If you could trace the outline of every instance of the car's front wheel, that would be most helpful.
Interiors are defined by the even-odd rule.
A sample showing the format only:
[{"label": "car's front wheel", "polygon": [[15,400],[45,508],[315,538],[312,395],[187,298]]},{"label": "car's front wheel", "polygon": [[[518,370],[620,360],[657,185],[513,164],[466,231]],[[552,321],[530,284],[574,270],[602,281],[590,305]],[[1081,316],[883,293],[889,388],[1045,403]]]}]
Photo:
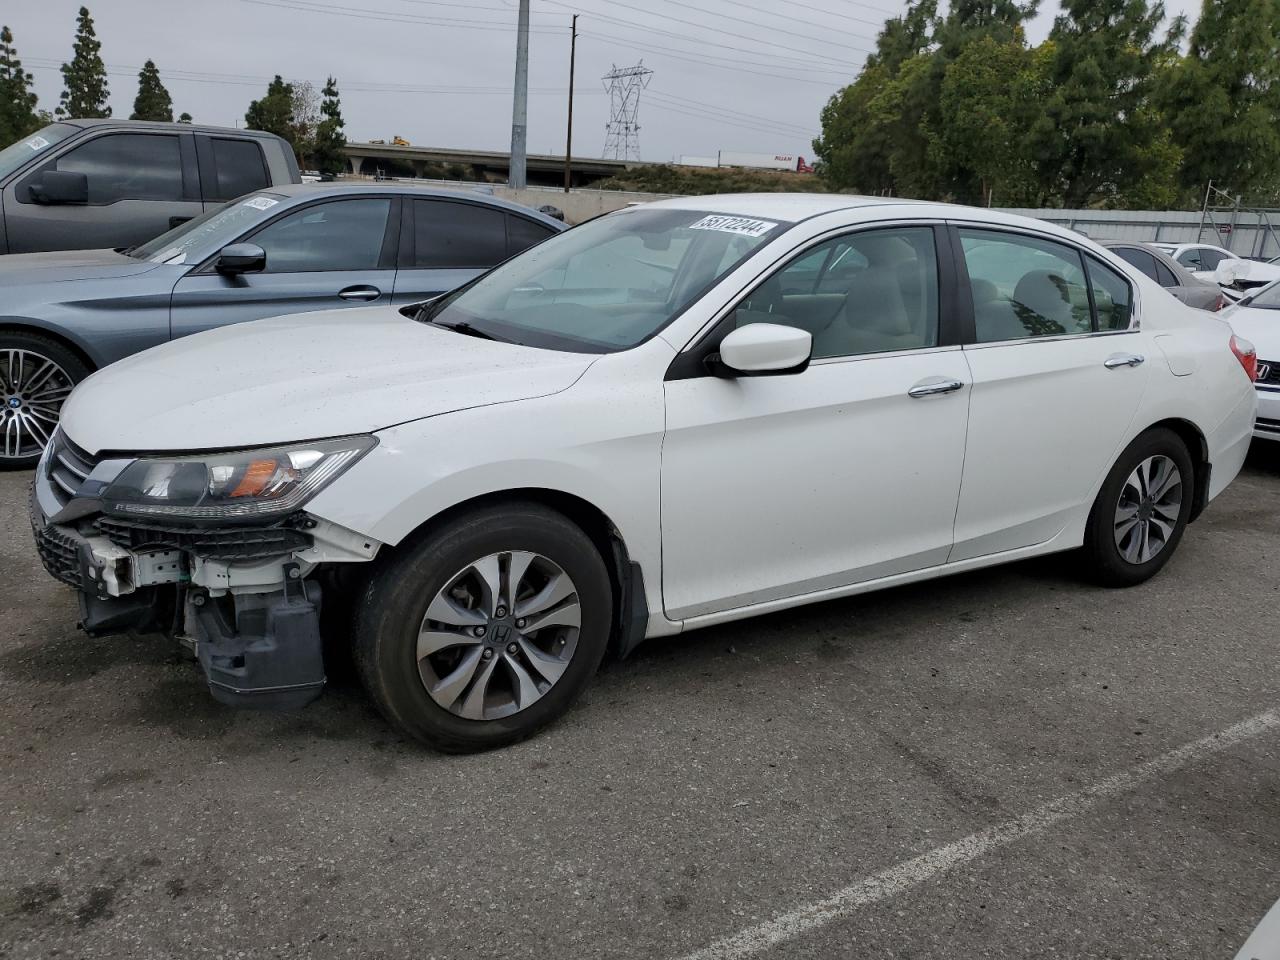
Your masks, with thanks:
[{"label": "car's front wheel", "polygon": [[1189,521],[1194,498],[1194,467],[1185,443],[1174,431],[1157,427],[1137,437],[1117,460],[1098,493],[1088,521],[1083,552],[1090,575],[1106,586],[1132,586],[1149,579],[1169,561]]},{"label": "car's front wheel", "polygon": [[18,469],[34,467],[56,428],[63,403],[75,385],[88,376],[89,371],[74,353],[58,342],[43,336],[19,331],[0,331],[0,469]]},{"label": "car's front wheel", "polygon": [[565,712],[595,674],[607,646],[612,622],[612,591],[605,563],[590,538],[564,516],[535,503],[492,506],[456,518],[390,558],[373,576],[358,605],[356,615],[355,659],[366,688],[388,720],[408,735],[432,747],[449,752],[464,752],[501,746],[527,737]]}]

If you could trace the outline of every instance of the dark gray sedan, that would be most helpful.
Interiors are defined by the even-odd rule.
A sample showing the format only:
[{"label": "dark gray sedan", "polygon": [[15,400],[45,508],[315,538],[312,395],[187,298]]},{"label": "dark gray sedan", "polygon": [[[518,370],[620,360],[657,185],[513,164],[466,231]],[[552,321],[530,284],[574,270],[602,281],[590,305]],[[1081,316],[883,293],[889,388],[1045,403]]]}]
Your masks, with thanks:
[{"label": "dark gray sedan", "polygon": [[1198,278],[1164,252],[1148,244],[1137,241],[1114,241],[1102,240],[1098,242],[1157,282],[1172,295],[1189,306],[1209,311],[1216,311],[1222,308],[1225,302],[1221,288],[1216,284]]},{"label": "dark gray sedan", "polygon": [[487,196],[385,184],[280,187],[244,196],[135,248],[0,256],[0,468],[34,465],[56,425],[61,405],[76,383],[106,364],[169,340],[209,328],[271,316],[356,305],[413,303],[450,291],[503,260],[565,229],[565,225],[536,211]]}]

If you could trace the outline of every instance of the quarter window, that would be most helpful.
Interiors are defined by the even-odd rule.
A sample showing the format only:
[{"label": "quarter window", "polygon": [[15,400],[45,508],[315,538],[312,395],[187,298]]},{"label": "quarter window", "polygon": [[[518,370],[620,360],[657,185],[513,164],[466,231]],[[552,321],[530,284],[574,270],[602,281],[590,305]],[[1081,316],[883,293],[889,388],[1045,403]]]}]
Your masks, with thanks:
[{"label": "quarter window", "polygon": [[178,137],[174,135],[136,134],[111,134],[98,137],[72,150],[54,162],[58,171],[82,173],[87,177],[89,205],[104,205],[127,199],[142,200],[181,201],[183,196],[182,167]]},{"label": "quarter window", "polygon": [[1130,325],[1131,309],[1131,297],[1129,284],[1116,272],[1091,255],[1086,261],[1093,301],[1097,317],[1096,329],[1100,331],[1126,330]]},{"label": "quarter window", "polygon": [[415,265],[420,268],[485,268],[493,266],[507,258],[507,237],[504,211],[477,203],[443,201],[415,201]]},{"label": "quarter window", "polygon": [[1178,279],[1173,272],[1163,263],[1156,259],[1157,279],[1158,283],[1164,287],[1177,287],[1181,285]]},{"label": "quarter window", "polygon": [[254,141],[214,138],[211,142],[214,167],[216,194],[208,199],[229,200],[266,187],[270,184],[263,160],[261,149]]},{"label": "quarter window", "polygon": [[963,228],[959,233],[970,280],[977,342],[990,342],[1046,336],[1087,333],[1093,330],[1088,290],[1080,253],[1068,246],[1034,237]]},{"label": "quarter window", "polygon": [[908,227],[860,232],[829,240],[808,251],[765,280],[738,307],[734,316],[737,327],[756,322],[778,323],[807,330],[813,337],[813,358],[849,356],[930,347],[938,343],[938,277],[933,228]]},{"label": "quarter window", "polygon": [[266,253],[266,273],[372,270],[379,266],[391,202],[387,199],[369,198],[335,201],[311,205],[271,223],[251,238],[251,242],[260,245]]}]

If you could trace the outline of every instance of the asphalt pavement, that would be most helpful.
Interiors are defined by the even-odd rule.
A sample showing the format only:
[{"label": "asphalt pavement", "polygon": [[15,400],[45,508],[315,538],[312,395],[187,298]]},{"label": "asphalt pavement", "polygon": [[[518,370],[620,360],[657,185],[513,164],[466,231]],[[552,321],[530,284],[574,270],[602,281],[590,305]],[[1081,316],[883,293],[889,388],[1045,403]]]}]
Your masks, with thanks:
[{"label": "asphalt pavement", "polygon": [[671,958],[1231,958],[1280,893],[1280,451],[1255,450],[1243,474],[1188,532],[1172,562],[1156,580],[1134,590],[1104,591],[1077,580],[1067,560],[1051,558],[818,605],[643,645],[629,662],[608,665],[572,714],[530,742],[476,757],[435,756],[397,737],[354,684],[340,683],[307,710],[287,716],[230,711],[211,700],[192,661],[162,637],[88,639],[77,631],[74,596],[39,568],[26,517],[27,474],[0,474],[0,958],[12,958]]}]

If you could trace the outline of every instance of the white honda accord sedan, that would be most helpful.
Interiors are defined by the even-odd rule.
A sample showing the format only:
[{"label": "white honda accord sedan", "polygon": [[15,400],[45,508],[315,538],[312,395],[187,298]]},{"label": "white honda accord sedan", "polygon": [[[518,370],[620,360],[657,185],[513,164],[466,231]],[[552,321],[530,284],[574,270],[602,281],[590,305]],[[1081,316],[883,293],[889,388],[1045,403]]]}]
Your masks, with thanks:
[{"label": "white honda accord sedan", "polygon": [[1075,550],[1098,583],[1121,587],[1146,581],[1168,561],[1188,525],[1240,470],[1254,428],[1253,349],[1215,317],[1184,307],[1141,273],[1082,236],[1040,222],[963,207],[839,196],[749,195],[675,199],[624,209],[547,240],[451,294],[416,309],[364,309],[284,317],[193,335],[112,365],[83,382],[65,404],[60,431],[38,468],[31,507],[36,540],[49,572],[78,589],[86,630],[161,629],[193,645],[213,694],[223,702],[287,708],[315,698],[325,681],[324,651],[349,645],[372,698],[396,727],[427,744],[453,752],[492,747],[529,735],[568,709],[608,653],[624,657],[642,639],[1051,552]]}]

